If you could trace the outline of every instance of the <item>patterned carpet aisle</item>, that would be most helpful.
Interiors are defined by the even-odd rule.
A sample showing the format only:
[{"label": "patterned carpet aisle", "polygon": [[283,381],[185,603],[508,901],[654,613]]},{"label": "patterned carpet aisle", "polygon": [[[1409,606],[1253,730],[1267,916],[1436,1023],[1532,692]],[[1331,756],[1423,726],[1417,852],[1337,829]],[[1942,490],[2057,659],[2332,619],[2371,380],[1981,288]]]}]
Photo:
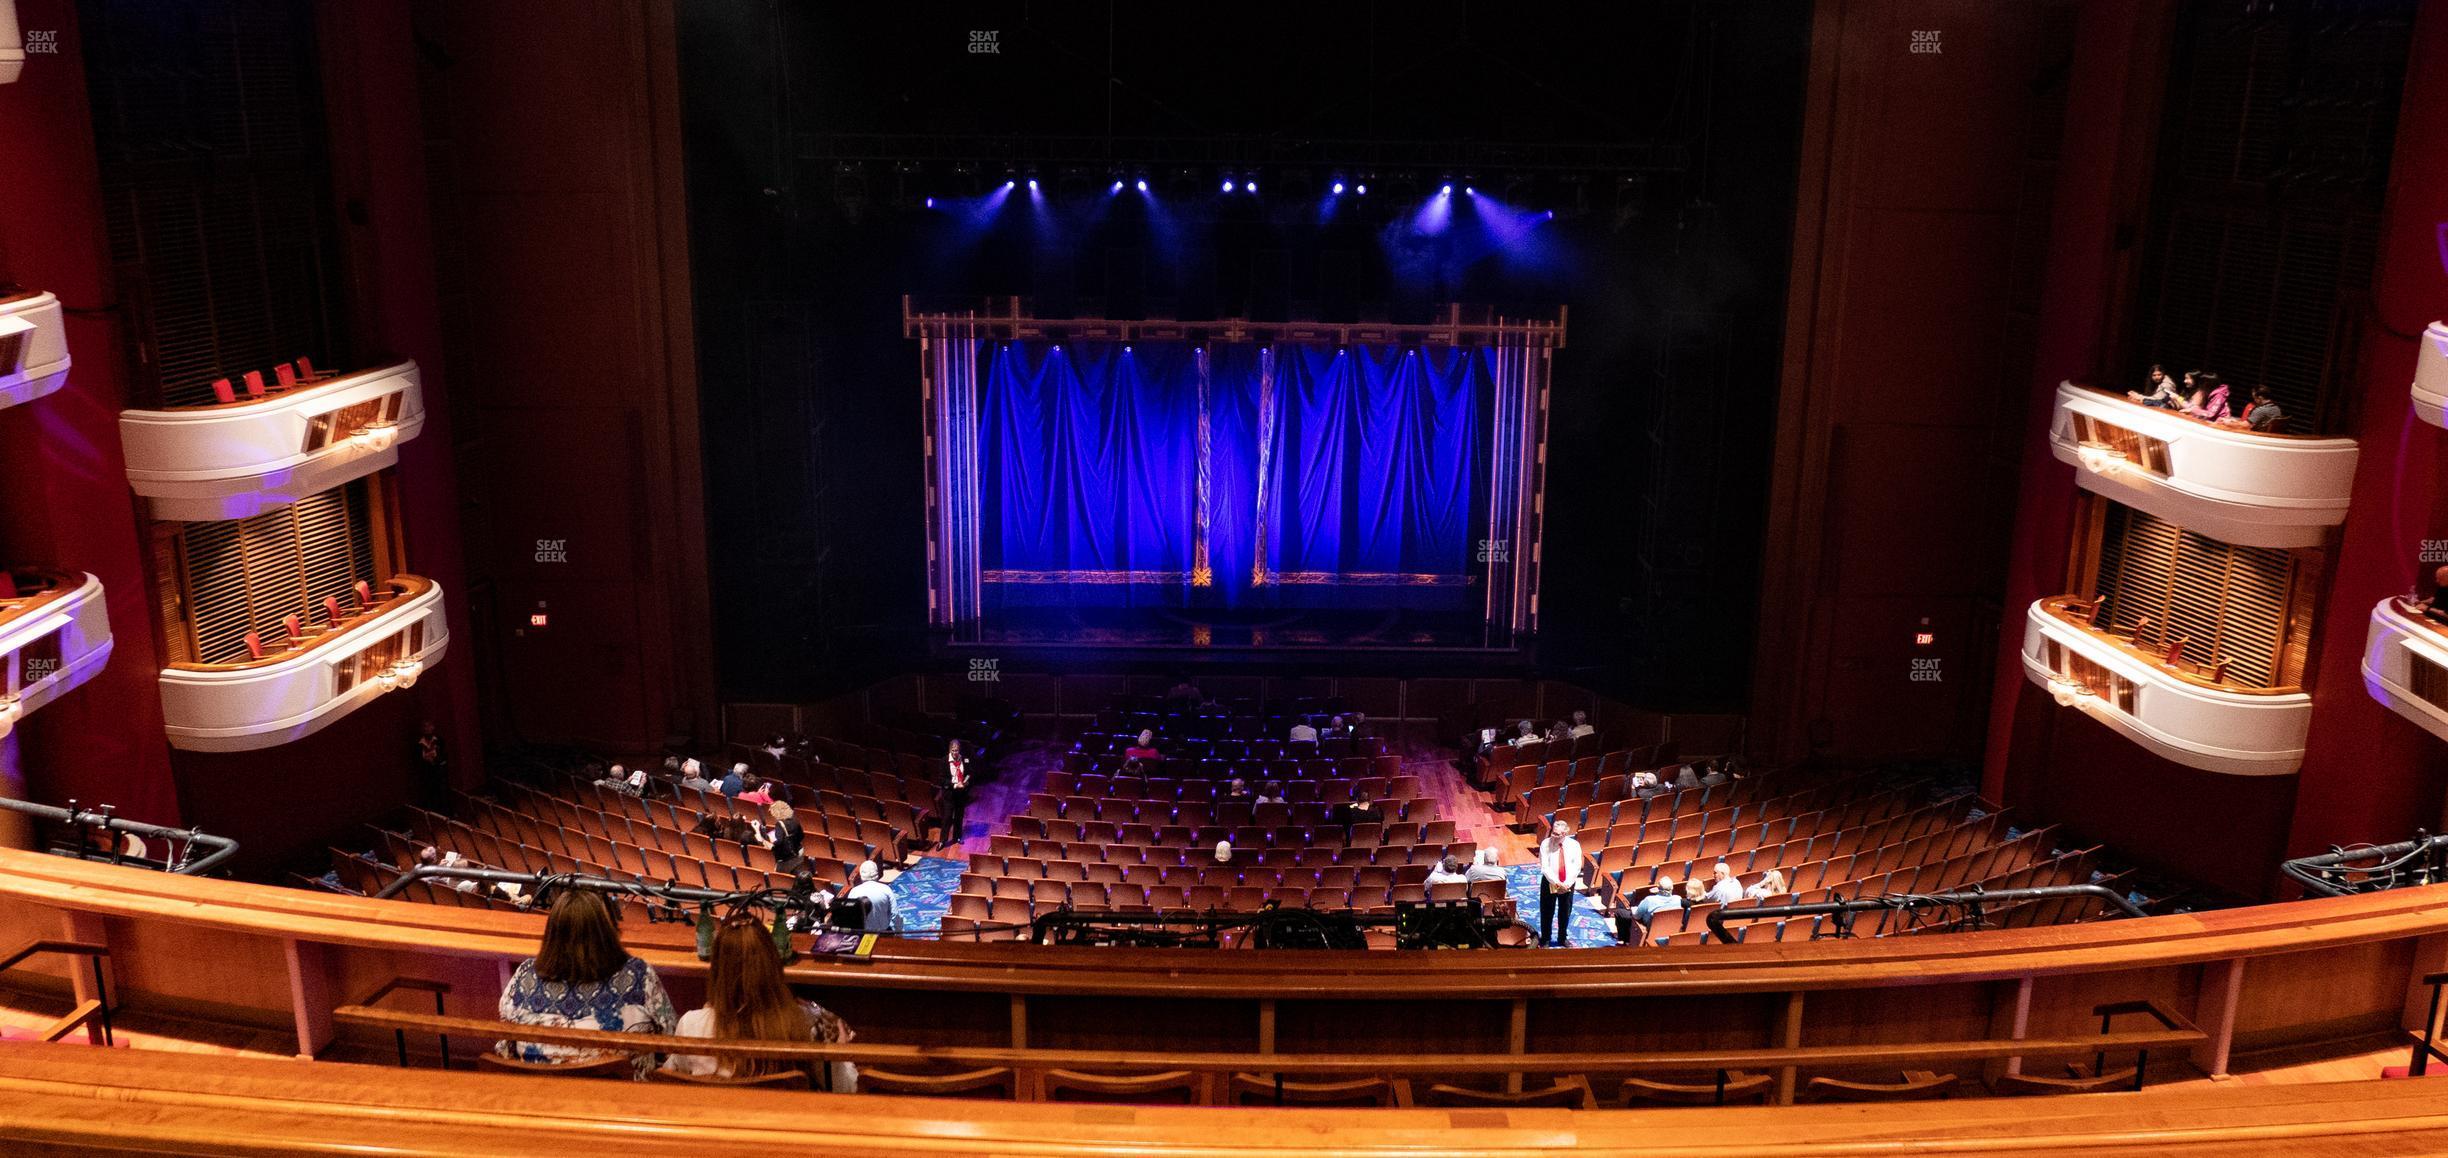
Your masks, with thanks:
[{"label": "patterned carpet aisle", "polygon": [[[1596,947],[1617,945],[1611,921],[1598,913],[1598,899],[1585,895],[1576,897],[1569,938],[1571,947]],[[1535,935],[1539,911],[1538,867],[1535,863],[1507,867],[1508,893],[1516,903],[1520,919]]]},{"label": "patterned carpet aisle", "polygon": [[896,909],[906,933],[936,932],[947,910],[950,896],[957,891],[960,877],[966,867],[964,862],[924,856],[890,883]]}]

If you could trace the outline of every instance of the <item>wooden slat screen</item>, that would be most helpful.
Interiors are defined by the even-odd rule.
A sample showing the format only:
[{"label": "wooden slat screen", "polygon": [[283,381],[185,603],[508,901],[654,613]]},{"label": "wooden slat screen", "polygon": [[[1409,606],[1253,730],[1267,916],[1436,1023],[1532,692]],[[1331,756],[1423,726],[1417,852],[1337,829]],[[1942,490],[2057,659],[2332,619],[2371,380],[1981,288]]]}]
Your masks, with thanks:
[{"label": "wooden slat screen", "polygon": [[2309,608],[2296,583],[2301,565],[2294,553],[2281,549],[2235,546],[2177,526],[2140,511],[2111,504],[2103,527],[2095,594],[2105,599],[2100,626],[2136,635],[2139,642],[2156,645],[2179,635],[2190,637],[2184,656],[2197,662],[2227,660],[2226,680],[2243,686],[2264,688],[2300,683],[2304,653],[2296,638],[2308,639]]},{"label": "wooden slat screen", "polygon": [[2448,669],[2417,653],[2409,653],[2410,667],[2410,689],[2415,695],[2437,708],[2448,710]]},{"label": "wooden slat screen", "polygon": [[360,480],[247,519],[187,524],[178,536],[180,569],[186,580],[184,602],[193,639],[192,662],[223,663],[246,658],[245,632],[255,630],[268,647],[278,647],[285,636],[281,618],[296,613],[308,625],[324,622],[322,602],[328,595],[351,607],[354,582],[379,583],[384,577],[375,570],[370,480]]}]

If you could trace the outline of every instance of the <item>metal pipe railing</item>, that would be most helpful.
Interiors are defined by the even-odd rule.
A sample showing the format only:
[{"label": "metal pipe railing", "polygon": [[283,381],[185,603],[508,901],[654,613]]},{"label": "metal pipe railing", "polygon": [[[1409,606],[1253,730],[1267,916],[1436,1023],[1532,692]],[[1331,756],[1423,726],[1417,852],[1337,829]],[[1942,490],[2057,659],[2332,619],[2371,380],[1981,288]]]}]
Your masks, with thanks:
[{"label": "metal pipe railing", "polygon": [[[205,833],[198,829],[177,829],[116,817],[108,805],[92,811],[78,809],[74,800],[65,808],[0,797],[0,809],[78,827],[77,858],[119,864],[135,864],[183,875],[203,875],[238,852],[238,843],[228,838]],[[91,829],[150,837],[171,843],[178,850],[175,856],[166,856],[160,859],[128,857],[119,851],[114,841],[106,847],[88,846],[84,833]],[[211,850],[200,858],[190,859],[198,846]]]},{"label": "metal pipe railing", "polygon": [[[2448,834],[2432,835],[2418,829],[2414,839],[2381,846],[2332,847],[2328,853],[2286,860],[2280,867],[2284,874],[2320,896],[2342,896],[2409,885],[2422,885],[2448,881]],[[2366,878],[2361,887],[2335,878],[2352,874]],[[2397,879],[2402,872],[2408,879]]]},{"label": "metal pipe railing", "polygon": [[1930,894],[1893,894],[1844,900],[1719,908],[1706,918],[1711,936],[1723,944],[1733,940],[1724,925],[1729,920],[1764,920],[1803,916],[1838,916],[1840,924],[1849,928],[1851,915],[1864,912],[1903,911],[1950,907],[1974,908],[2025,901],[2085,897],[2099,898],[2133,917],[2148,915],[2127,897],[2103,885],[2087,884],[1988,890],[1979,888]]}]

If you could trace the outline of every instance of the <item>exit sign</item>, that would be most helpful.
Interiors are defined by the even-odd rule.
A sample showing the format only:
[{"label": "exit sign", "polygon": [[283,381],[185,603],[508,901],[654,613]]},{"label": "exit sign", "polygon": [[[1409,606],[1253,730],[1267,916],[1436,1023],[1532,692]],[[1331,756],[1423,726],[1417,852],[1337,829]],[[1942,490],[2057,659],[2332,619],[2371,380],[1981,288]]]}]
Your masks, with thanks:
[{"label": "exit sign", "polygon": [[549,627],[549,613],[539,611],[531,613],[529,617],[529,627],[536,629],[544,629]]}]

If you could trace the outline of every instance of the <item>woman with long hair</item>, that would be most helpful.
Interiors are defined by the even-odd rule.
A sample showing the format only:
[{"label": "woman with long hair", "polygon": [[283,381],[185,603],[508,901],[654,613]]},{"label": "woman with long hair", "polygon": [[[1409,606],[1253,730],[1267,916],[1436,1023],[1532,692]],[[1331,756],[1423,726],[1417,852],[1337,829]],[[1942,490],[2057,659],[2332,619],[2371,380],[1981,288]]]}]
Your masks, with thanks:
[{"label": "woman with long hair", "polygon": [[[674,1009],[652,967],[624,950],[609,905],[599,893],[564,887],[554,896],[538,955],[518,964],[498,1003],[501,1019],[525,1025],[618,1032],[669,1034],[676,1021]],[[505,1056],[533,1063],[585,1062],[606,1056],[606,1052],[559,1045],[502,1041],[495,1048]],[[639,1076],[652,1067],[653,1054],[638,1057]]]},{"label": "woman with long hair", "polygon": [[[756,921],[754,910],[743,910],[723,920],[714,938],[705,1006],[679,1018],[677,1035],[712,1039],[831,1044],[853,1041],[855,1033],[834,1014],[798,997],[787,986],[771,932]],[[805,1067],[820,1089],[855,1093],[858,1072],[850,1062],[835,1062],[824,1068],[765,1059],[724,1059],[694,1055],[674,1055],[666,1068],[694,1076],[747,1077]]]}]

